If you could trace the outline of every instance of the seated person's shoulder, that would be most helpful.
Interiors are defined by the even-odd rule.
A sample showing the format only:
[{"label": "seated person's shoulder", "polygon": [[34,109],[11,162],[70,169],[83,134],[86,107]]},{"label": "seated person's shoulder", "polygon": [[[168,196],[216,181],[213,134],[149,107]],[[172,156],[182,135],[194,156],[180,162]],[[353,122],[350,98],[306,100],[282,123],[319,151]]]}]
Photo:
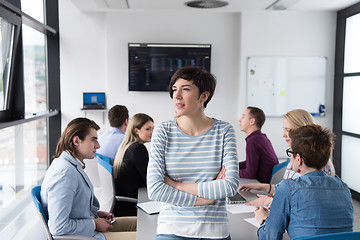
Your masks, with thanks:
[{"label": "seated person's shoulder", "polygon": [[54,159],[49,168],[50,171],[50,168],[53,172],[57,172],[62,173],[66,175],[67,174],[73,174],[77,172],[76,168],[73,164],[66,160],[61,158],[56,158],[58,159]]},{"label": "seated person's shoulder", "polygon": [[288,190],[293,189],[299,186],[299,178],[295,179],[294,179],[288,178],[290,179],[283,179],[280,183],[275,186],[277,192],[278,189],[286,189]]},{"label": "seated person's shoulder", "polygon": [[129,146],[129,149],[137,151],[139,151],[147,148],[144,146],[145,145],[137,142],[135,142]]},{"label": "seated person's shoulder", "polygon": [[328,176],[325,176],[328,180],[334,182],[334,184],[339,186],[341,188],[349,189],[348,185],[344,182],[336,175],[335,176],[331,176],[327,175]]}]

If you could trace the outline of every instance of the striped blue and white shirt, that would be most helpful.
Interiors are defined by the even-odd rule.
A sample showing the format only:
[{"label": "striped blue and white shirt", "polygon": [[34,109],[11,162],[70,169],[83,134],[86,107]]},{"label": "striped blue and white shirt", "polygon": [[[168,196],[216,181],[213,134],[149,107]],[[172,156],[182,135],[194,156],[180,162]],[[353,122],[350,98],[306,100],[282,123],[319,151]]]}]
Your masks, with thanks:
[{"label": "striped blue and white shirt", "polygon": [[[239,176],[238,161],[236,149],[236,139],[234,131],[230,124],[219,120],[215,120],[211,128],[203,134],[196,136],[191,136],[184,133],[176,124],[176,119],[164,122],[154,130],[152,137],[152,148],[150,154],[147,177],[147,185],[149,198],[152,200],[163,202],[158,221],[158,230],[163,229],[160,225],[165,224],[166,226],[179,224],[183,227],[177,229],[173,234],[189,237],[202,237],[218,235],[219,229],[223,230],[228,221],[225,200],[226,197],[233,196],[238,189],[239,181]],[[164,175],[166,174],[176,182],[198,182],[198,193],[199,197],[216,200],[214,204],[203,206],[194,206],[197,196],[177,190],[164,183]],[[220,180],[213,180],[224,165],[226,170],[225,178]],[[189,233],[188,229],[193,229],[193,226],[200,226],[204,231],[199,230],[194,233]],[[211,226],[211,232],[204,233],[210,229],[206,226]],[[229,233],[224,233],[226,238]]]}]

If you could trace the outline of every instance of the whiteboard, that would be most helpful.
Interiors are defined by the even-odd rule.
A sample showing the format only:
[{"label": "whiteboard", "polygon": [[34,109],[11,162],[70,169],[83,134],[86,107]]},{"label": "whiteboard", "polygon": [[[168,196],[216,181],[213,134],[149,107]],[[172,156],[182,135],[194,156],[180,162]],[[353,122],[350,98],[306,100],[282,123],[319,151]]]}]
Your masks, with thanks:
[{"label": "whiteboard", "polygon": [[264,112],[266,116],[282,116],[289,111],[295,109],[303,109],[316,116],[324,116],[325,100],[326,62],[326,57],[248,57],[247,99],[248,105],[261,108]]}]

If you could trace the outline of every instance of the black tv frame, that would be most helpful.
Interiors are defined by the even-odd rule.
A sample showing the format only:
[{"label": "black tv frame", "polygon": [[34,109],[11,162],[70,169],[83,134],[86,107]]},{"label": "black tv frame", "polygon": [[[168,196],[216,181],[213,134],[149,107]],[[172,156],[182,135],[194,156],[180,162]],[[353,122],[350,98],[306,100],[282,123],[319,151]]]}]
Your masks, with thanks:
[{"label": "black tv frame", "polygon": [[167,43],[128,43],[128,65],[129,69],[128,88],[129,91],[168,91],[168,84],[172,75],[179,67],[192,65],[202,67],[210,72],[211,70],[211,44],[189,44]]}]

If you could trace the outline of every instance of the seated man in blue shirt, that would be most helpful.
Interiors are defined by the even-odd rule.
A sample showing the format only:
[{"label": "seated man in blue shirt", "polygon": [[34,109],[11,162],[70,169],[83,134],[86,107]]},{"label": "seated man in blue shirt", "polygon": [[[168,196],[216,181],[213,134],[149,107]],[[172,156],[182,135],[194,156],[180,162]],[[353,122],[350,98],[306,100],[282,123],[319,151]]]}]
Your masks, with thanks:
[{"label": "seated man in blue shirt", "polygon": [[114,159],[118,150],[118,149],[124,138],[126,129],[128,125],[129,119],[129,115],[128,110],[125,106],[121,105],[115,105],[110,109],[108,113],[108,117],[110,125],[110,127],[107,132],[100,136],[99,139],[100,149],[97,150],[97,153],[111,158],[111,163],[113,166]]},{"label": "seated man in blue shirt", "polygon": [[242,178],[256,179],[260,182],[265,183],[269,183],[271,178],[272,172],[273,167],[279,163],[271,143],[267,136],[261,132],[261,128],[265,121],[265,116],[264,112],[260,109],[255,107],[248,107],[243,114],[241,119],[239,120],[240,124],[241,131],[244,131],[246,134],[246,160],[239,163],[239,176]]}]

